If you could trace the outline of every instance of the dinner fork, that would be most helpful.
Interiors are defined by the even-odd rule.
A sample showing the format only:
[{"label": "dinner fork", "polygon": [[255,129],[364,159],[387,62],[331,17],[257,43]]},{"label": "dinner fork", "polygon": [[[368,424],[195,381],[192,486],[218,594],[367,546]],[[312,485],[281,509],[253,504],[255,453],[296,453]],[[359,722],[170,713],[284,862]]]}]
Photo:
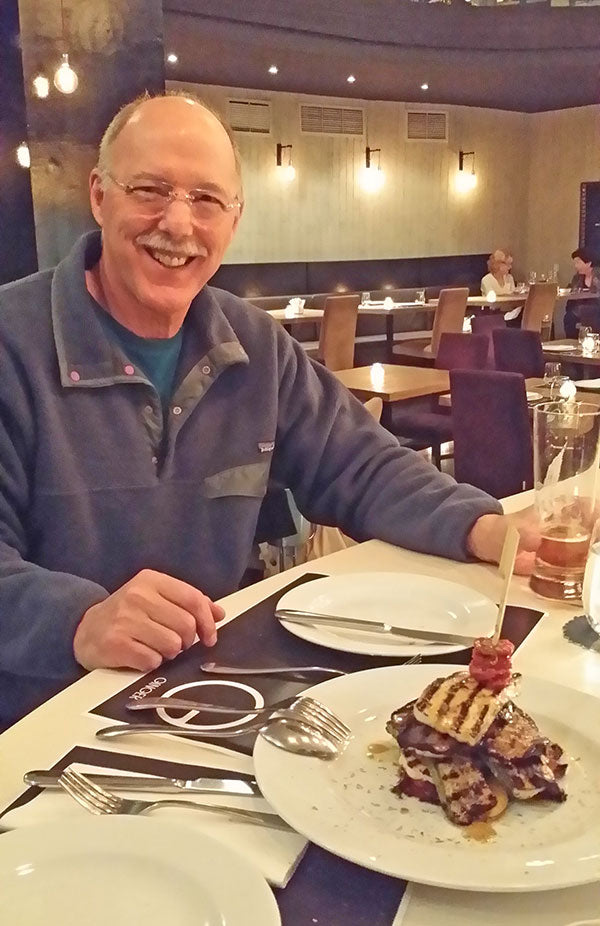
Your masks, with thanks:
[{"label": "dinner fork", "polygon": [[224,815],[233,820],[289,831],[293,831],[291,827],[275,813],[255,810],[237,808],[214,804],[201,804],[194,801],[181,799],[164,799],[149,801],[123,798],[105,789],[83,774],[73,769],[68,769],[60,775],[59,784],[74,800],[91,813],[97,815],[115,814],[120,815],[136,815],[145,814],[161,807],[184,807]]}]

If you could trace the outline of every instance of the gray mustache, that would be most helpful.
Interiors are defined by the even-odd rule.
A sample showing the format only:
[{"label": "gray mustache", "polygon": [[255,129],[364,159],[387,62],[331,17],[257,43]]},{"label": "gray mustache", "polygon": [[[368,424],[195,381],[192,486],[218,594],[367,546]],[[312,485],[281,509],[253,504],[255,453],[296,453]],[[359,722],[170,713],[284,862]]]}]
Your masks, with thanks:
[{"label": "gray mustache", "polygon": [[152,235],[153,236],[141,236],[137,239],[137,243],[143,246],[152,248],[167,253],[179,256],[194,257],[207,255],[206,249],[191,241],[181,242],[176,242],[166,238]]}]

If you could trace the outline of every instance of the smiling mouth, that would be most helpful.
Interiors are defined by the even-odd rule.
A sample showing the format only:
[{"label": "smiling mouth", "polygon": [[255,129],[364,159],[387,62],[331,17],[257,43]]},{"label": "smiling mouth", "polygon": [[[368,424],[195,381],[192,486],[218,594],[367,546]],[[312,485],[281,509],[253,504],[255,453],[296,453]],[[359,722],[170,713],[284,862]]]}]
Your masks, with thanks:
[{"label": "smiling mouth", "polygon": [[163,267],[171,269],[178,269],[188,265],[195,259],[197,255],[179,255],[172,252],[168,252],[144,246],[144,249],[152,259],[158,263]]}]

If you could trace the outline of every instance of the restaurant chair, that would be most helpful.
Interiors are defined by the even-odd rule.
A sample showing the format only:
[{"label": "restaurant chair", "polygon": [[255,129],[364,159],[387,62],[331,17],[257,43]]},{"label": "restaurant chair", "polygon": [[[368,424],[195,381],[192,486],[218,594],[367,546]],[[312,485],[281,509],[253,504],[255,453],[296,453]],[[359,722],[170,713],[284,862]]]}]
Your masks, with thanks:
[{"label": "restaurant chair", "polygon": [[471,484],[499,499],[533,487],[533,455],[531,429],[524,377],[517,373],[494,371],[452,370],[450,374],[453,416],[454,474],[456,481]]},{"label": "restaurant chair", "polygon": [[[440,469],[442,456],[441,449],[442,444],[452,441],[453,424],[450,409],[440,406],[438,396],[431,396],[409,402],[390,403],[386,410],[385,426],[396,436],[407,441],[416,448],[431,447],[433,462]],[[483,335],[442,333],[434,366],[439,369],[484,369],[487,362],[488,348],[487,338]]]},{"label": "restaurant chair", "polygon": [[461,288],[445,289],[440,291],[438,304],[435,310],[431,338],[427,341],[414,341],[408,344],[401,344],[393,347],[394,362],[410,364],[420,361],[420,365],[432,365],[437,353],[442,335],[446,333],[462,333],[469,292],[468,287]]},{"label": "restaurant chair", "polygon": [[505,372],[521,373],[525,378],[544,376],[544,359],[540,334],[535,331],[509,328],[493,330],[493,340],[496,369]]},{"label": "restaurant chair", "polygon": [[361,296],[355,294],[338,296],[329,296],[325,301],[323,318],[321,323],[318,353],[318,358],[329,370],[334,371],[353,368],[354,364],[354,354],[359,301]]},{"label": "restaurant chair", "polygon": [[471,329],[473,334],[484,334],[488,340],[488,352],[487,365],[489,369],[494,369],[496,365],[495,360],[493,337],[493,331],[497,329],[506,329],[506,322],[503,315],[497,311],[493,313],[485,314],[474,316],[471,321]]},{"label": "restaurant chair", "polygon": [[538,283],[530,285],[522,314],[521,329],[539,332],[539,334],[544,328],[549,336],[552,324],[557,296],[557,288],[556,283]]}]

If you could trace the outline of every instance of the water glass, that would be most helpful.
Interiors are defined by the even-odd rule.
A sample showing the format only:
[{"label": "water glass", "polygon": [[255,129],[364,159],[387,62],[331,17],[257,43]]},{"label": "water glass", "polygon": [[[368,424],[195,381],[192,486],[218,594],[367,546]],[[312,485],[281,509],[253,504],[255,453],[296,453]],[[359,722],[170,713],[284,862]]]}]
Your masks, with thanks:
[{"label": "water glass", "polygon": [[592,628],[600,635],[600,521],[596,521],[591,534],[588,558],[585,568],[582,597],[586,616]]},{"label": "water glass", "polygon": [[363,291],[361,294],[361,304],[365,304],[371,301],[371,293],[368,291]]},{"label": "water glass", "polygon": [[593,404],[570,401],[550,403],[535,407],[533,444],[535,505],[540,520],[542,541],[538,550],[530,582],[532,590],[543,597],[565,601],[581,601],[585,566],[595,519],[595,498],[600,446],[600,408]]},{"label": "water glass", "polygon": [[537,275],[536,271],[530,271],[528,275],[528,281],[530,285],[532,285],[536,283],[537,279]]},{"label": "water glass", "polygon": [[426,300],[426,293],[425,289],[418,289],[420,290],[416,290],[416,302],[420,304],[425,304]]}]

